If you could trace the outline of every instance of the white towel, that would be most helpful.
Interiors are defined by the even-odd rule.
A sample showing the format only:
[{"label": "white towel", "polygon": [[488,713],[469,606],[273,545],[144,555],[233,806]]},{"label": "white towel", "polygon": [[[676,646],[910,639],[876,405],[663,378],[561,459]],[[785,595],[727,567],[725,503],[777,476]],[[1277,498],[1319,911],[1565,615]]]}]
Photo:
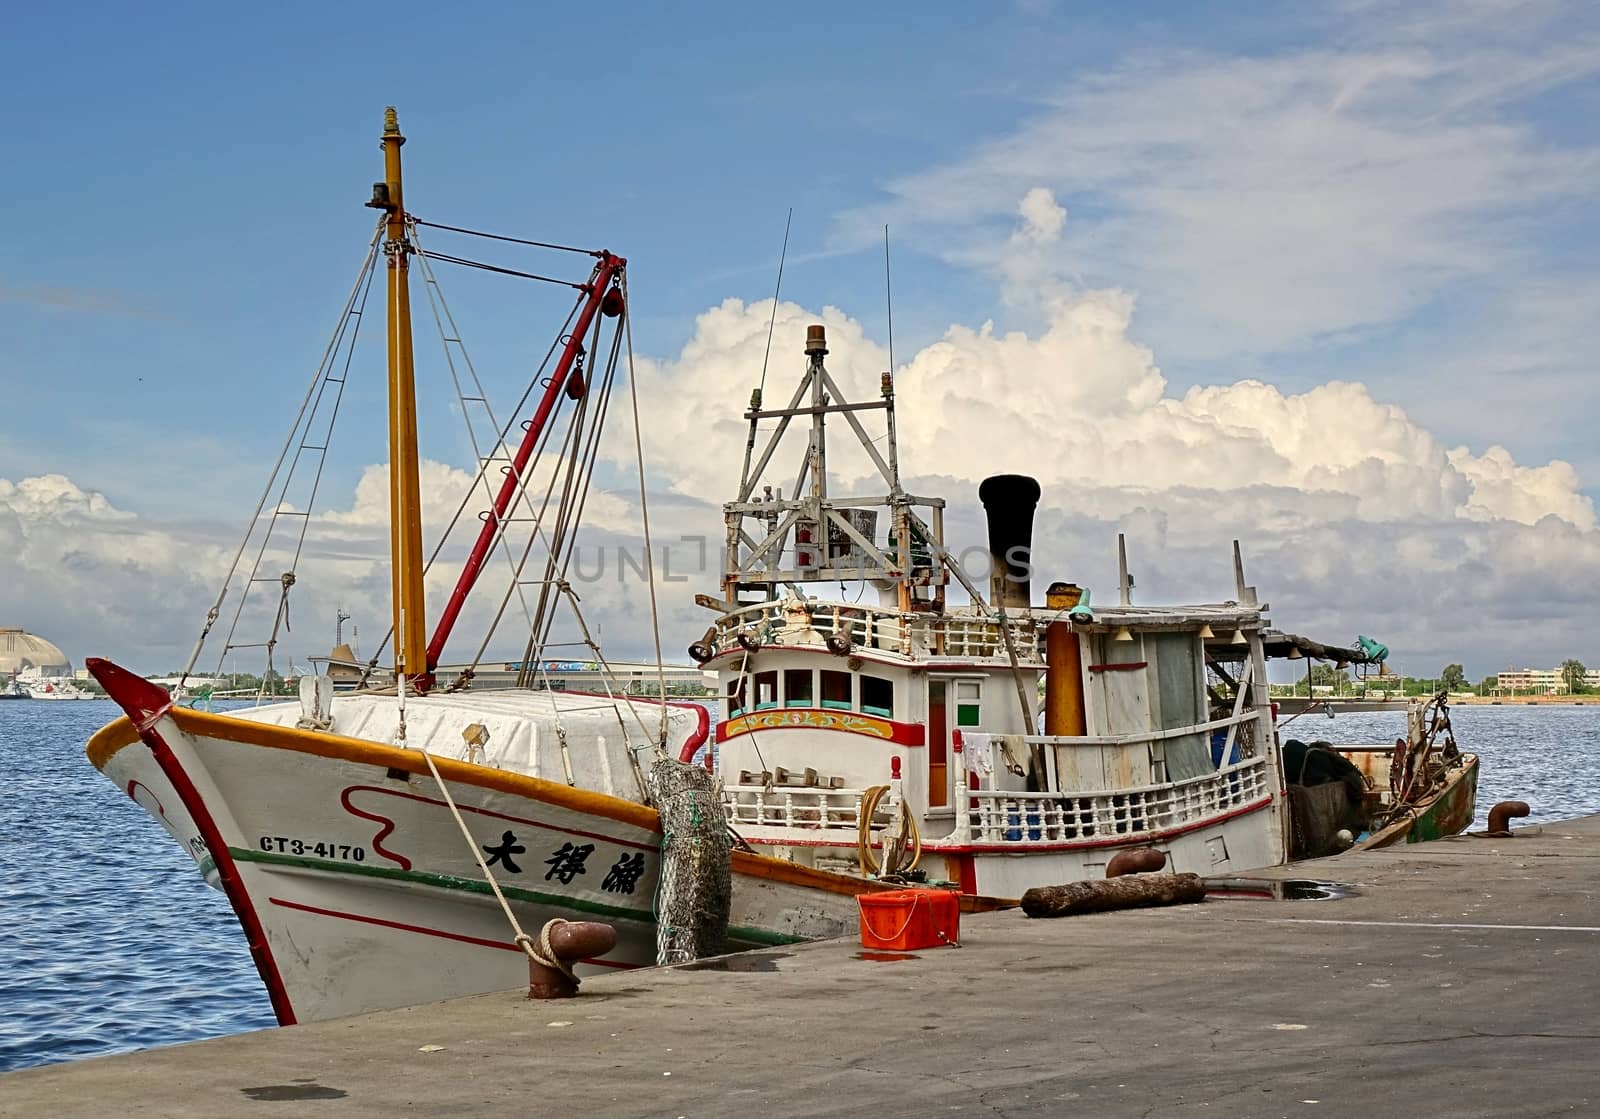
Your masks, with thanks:
[{"label": "white towel", "polygon": [[993,753],[990,734],[978,732],[962,731],[962,740],[967,770],[978,775],[981,783],[987,784],[993,773]]}]

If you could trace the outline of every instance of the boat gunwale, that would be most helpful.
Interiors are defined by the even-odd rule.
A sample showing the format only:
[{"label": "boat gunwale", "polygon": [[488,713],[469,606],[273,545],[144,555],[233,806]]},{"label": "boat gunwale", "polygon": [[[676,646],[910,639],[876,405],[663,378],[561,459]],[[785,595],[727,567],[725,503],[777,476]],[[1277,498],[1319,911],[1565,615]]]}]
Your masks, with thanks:
[{"label": "boat gunwale", "polygon": [[[420,751],[327,733],[246,720],[174,706],[166,712],[183,732],[260,748],[278,749],[379,767],[402,769],[409,773],[432,777]],[[510,794],[640,827],[658,835],[662,831],[657,810],[626,800],[533,777],[444,757],[434,759],[443,777],[454,782]],[[898,887],[809,867],[774,857],[735,849],[732,853],[732,872],[757,879],[850,896]],[[96,732],[87,745],[86,756],[101,772],[120,750],[141,740],[129,717],[121,716]]]}]

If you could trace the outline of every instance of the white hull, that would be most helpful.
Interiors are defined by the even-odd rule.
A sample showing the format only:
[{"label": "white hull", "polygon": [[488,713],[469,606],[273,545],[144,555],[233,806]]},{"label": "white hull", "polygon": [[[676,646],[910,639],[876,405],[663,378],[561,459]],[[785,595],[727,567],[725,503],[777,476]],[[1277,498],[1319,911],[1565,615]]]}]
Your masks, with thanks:
[{"label": "white hull", "polygon": [[[302,1022],[526,985],[528,964],[420,753],[314,732],[178,709],[162,712],[138,742],[127,724],[114,724],[91,744],[91,759],[194,856],[207,880],[225,891],[239,916],[281,1022]],[[524,930],[534,935],[551,918],[607,921],[620,935],[614,951],[578,966],[579,974],[654,965],[656,924],[652,914],[662,843],[654,811],[628,801],[495,769],[439,758],[448,787]],[[750,947],[853,932],[857,913],[853,894],[871,885],[737,853],[729,947]]]}]

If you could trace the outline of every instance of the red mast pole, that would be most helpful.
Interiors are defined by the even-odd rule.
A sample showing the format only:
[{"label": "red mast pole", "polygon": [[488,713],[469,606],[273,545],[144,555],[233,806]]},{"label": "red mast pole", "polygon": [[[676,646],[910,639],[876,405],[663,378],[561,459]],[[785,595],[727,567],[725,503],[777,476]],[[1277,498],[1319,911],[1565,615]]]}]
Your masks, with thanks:
[{"label": "red mast pole", "polygon": [[478,578],[503,521],[519,489],[523,473],[566,386],[596,313],[603,311],[610,317],[622,312],[621,293],[612,287],[627,261],[607,252],[601,254],[590,283],[584,288],[587,294],[549,383],[526,430],[487,517],[442,614],[426,651],[427,687],[431,687],[434,669],[467,597]]}]

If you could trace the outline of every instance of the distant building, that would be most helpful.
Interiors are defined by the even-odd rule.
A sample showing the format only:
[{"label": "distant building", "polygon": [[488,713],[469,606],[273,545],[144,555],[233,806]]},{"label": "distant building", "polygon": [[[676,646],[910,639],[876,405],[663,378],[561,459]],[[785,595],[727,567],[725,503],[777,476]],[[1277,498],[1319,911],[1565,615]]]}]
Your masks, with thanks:
[{"label": "distant building", "polygon": [[41,678],[72,678],[73,666],[61,649],[45,639],[18,628],[0,628],[0,674],[9,676],[31,669]]},{"label": "distant building", "polygon": [[[1499,672],[1496,677],[1496,688],[1503,693],[1540,694],[1558,694],[1568,690],[1560,668],[1543,669],[1515,668]],[[1584,686],[1600,688],[1600,668],[1586,670],[1584,676]]]}]

